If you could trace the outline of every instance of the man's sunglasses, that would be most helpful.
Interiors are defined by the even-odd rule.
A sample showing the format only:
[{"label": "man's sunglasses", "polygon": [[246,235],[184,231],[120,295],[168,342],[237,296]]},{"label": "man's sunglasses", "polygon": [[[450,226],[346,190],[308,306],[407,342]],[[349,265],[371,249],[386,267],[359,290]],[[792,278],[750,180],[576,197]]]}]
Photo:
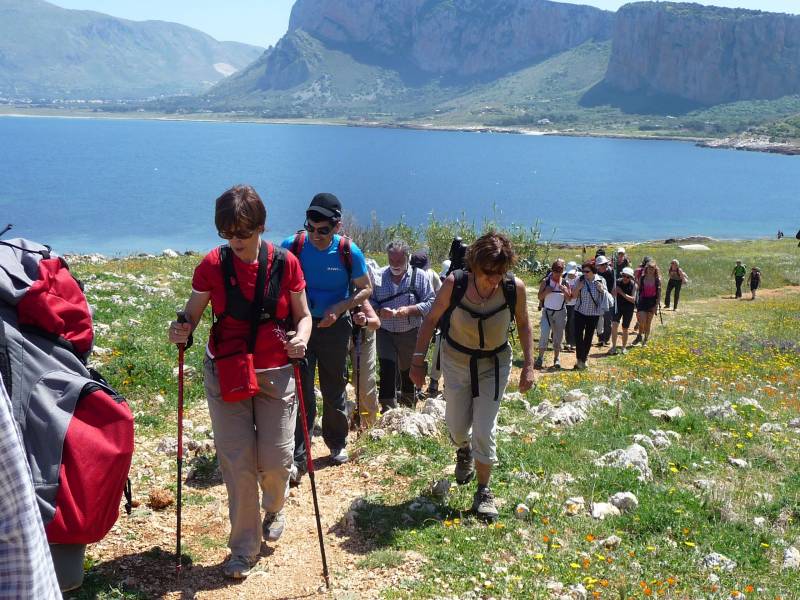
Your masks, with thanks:
[{"label": "man's sunglasses", "polygon": [[304,226],[305,230],[310,233],[316,233],[320,235],[326,235],[330,234],[333,229],[333,227],[329,225],[316,227],[312,225],[307,221]]},{"label": "man's sunglasses", "polygon": [[594,272],[589,269],[585,270],[581,271],[585,274],[593,273]]},{"label": "man's sunglasses", "polygon": [[246,230],[224,231],[218,231],[219,237],[223,239],[230,240],[235,238],[238,239],[248,239],[254,235],[257,230]]}]

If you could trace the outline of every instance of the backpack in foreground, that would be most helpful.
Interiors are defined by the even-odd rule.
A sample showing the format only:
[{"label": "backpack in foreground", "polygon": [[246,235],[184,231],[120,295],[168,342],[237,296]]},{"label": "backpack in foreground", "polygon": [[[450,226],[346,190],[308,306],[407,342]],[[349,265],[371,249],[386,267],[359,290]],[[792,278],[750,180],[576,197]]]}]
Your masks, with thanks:
[{"label": "backpack in foreground", "polygon": [[23,239],[0,241],[0,368],[23,439],[40,510],[49,542],[60,544],[84,544],[96,542],[105,536],[118,518],[120,500],[125,491],[130,511],[130,491],[127,479],[133,451],[133,416],[126,402],[94,371],[85,366],[94,341],[91,314],[80,284],[72,275],[64,259],[52,255],[48,247]]}]

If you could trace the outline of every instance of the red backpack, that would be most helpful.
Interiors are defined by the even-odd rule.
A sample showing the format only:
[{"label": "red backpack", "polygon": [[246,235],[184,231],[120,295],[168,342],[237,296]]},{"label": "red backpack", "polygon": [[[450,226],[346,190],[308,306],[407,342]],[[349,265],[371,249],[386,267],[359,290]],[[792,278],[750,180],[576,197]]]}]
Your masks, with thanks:
[{"label": "red backpack", "polygon": [[93,344],[92,316],[81,285],[72,275],[65,261],[53,255],[48,247],[22,239],[0,241],[0,372],[11,400],[13,413],[22,434],[37,496],[48,539],[51,543],[86,544],[101,540],[117,520],[121,496],[126,493],[128,513],[131,504],[128,476],[133,450],[133,416],[126,402],[93,370],[85,366]]}]

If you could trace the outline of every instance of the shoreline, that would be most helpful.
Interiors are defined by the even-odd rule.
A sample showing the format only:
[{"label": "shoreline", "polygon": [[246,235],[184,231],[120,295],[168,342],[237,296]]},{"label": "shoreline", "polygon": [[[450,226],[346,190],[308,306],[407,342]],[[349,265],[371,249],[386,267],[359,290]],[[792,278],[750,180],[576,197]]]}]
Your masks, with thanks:
[{"label": "shoreline", "polygon": [[663,133],[652,134],[629,132],[600,131],[546,130],[514,126],[500,126],[475,124],[453,125],[372,121],[359,121],[344,119],[260,118],[247,115],[240,116],[223,113],[189,113],[181,115],[170,115],[162,113],[138,112],[96,112],[78,109],[30,108],[8,105],[0,105],[0,118],[39,118],[90,119],[145,121],[180,121],[204,123],[243,123],[261,125],[311,125],[337,127],[352,127],[382,129],[523,135],[537,137],[542,136],[610,139],[615,140],[670,141],[692,143],[700,148],[748,151],[790,156],[800,155],[800,143],[773,142],[764,136],[742,133],[724,137],[717,137],[690,135],[674,135]]},{"label": "shoreline", "polygon": [[344,119],[274,119],[216,113],[212,115],[194,113],[182,115],[169,115],[161,113],[137,113],[123,112],[117,113],[45,108],[26,108],[17,106],[3,105],[0,109],[0,118],[45,118],[123,120],[138,121],[179,121],[205,123],[242,123],[262,125],[310,125],[340,127],[352,127],[374,129],[392,129],[420,131],[503,134],[534,136],[603,138],[610,139],[691,142],[697,144],[701,142],[713,142],[719,138],[679,135],[622,133],[607,131],[544,130],[531,128],[474,124],[454,125],[443,125],[431,123],[415,123],[368,121],[352,121]]}]

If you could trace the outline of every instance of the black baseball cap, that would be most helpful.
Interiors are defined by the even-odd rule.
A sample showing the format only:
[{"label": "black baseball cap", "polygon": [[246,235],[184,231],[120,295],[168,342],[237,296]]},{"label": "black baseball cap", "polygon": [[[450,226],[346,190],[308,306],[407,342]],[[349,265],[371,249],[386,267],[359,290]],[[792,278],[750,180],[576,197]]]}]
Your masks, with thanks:
[{"label": "black baseball cap", "polygon": [[427,269],[429,264],[429,258],[427,252],[422,250],[416,252],[411,255],[410,259],[410,263],[412,267]]},{"label": "black baseball cap", "polygon": [[340,221],[342,214],[342,210],[341,203],[335,195],[330,193],[319,193],[314,196],[306,212],[306,217],[316,221],[323,220]]}]

